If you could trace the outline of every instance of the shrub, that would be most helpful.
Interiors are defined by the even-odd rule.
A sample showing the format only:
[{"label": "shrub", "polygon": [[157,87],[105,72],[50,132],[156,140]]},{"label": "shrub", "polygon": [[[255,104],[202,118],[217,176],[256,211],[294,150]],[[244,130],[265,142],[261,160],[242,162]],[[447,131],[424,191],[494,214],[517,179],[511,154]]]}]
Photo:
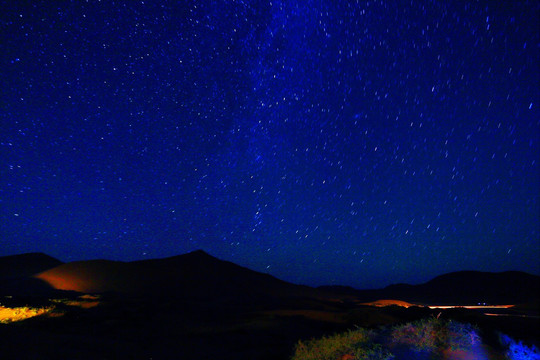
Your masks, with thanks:
[{"label": "shrub", "polygon": [[[408,350],[417,351],[424,351],[440,357],[447,349],[470,351],[474,345],[481,342],[477,328],[471,325],[437,318],[429,318],[394,327],[388,331],[383,329],[379,333],[361,328],[317,340],[310,340],[306,342],[298,342],[292,360],[386,360],[395,357],[388,349],[401,351],[394,346],[402,344],[407,346]],[[524,360],[530,358],[513,358],[510,360]]]},{"label": "shrub", "polygon": [[521,342],[517,342],[506,335],[500,335],[500,340],[503,345],[506,349],[506,355],[509,360],[540,360],[540,352],[538,348],[534,345],[528,346],[520,341]]},{"label": "shrub", "polygon": [[480,337],[478,333],[478,328],[470,324],[465,324],[457,322],[451,320],[447,322],[448,336],[448,340],[447,345],[453,350],[469,350],[473,346],[482,342]]},{"label": "shrub", "polygon": [[391,337],[394,344],[406,344],[418,351],[442,351],[446,349],[459,350],[467,350],[480,341],[476,328],[468,324],[464,324],[452,321],[448,321],[436,318],[425,319],[399,326],[393,328]]},{"label": "shrub", "polygon": [[393,328],[391,338],[392,336],[392,342],[398,344],[407,344],[419,351],[433,351],[439,346],[437,337],[438,337],[440,333],[441,321],[438,319],[423,319],[418,321],[409,323],[399,326]]},{"label": "shrub", "polygon": [[298,342],[292,360],[339,360],[343,359],[354,360],[387,360],[393,357],[388,351],[384,350],[380,344],[373,344],[374,333],[366,329],[358,328],[355,330],[350,330],[344,333],[318,339],[313,339],[306,342]]}]

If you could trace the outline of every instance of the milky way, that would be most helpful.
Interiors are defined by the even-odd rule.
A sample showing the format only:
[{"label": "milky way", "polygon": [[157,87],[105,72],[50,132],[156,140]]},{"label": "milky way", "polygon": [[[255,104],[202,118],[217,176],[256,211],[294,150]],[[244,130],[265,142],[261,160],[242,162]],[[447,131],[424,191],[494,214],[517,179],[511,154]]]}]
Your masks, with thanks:
[{"label": "milky way", "polygon": [[201,248],[215,256],[300,284],[341,284],[362,287],[379,287],[398,282],[420,283],[444,272],[460,270],[502,271],[515,269],[540,274],[536,256],[540,253],[539,160],[539,1],[358,1],[204,1],[120,1],[1,1],[0,67],[0,256],[39,250],[65,261],[98,258],[129,260],[171,256]]}]

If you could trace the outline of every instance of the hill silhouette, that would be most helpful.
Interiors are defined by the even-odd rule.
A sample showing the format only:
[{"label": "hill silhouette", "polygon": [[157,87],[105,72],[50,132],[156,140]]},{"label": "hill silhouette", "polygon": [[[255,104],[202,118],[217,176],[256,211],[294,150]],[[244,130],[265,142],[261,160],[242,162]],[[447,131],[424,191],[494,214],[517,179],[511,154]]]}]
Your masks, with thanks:
[{"label": "hill silhouette", "polygon": [[38,273],[62,264],[61,261],[43,253],[28,253],[23,254],[0,257],[0,279],[28,277]]},{"label": "hill silhouette", "polygon": [[359,301],[370,302],[382,299],[395,299],[414,303],[447,305],[496,304],[538,304],[540,300],[540,276],[514,271],[495,273],[472,271],[463,271],[444,274],[420,285],[396,284],[375,290],[359,290],[345,286],[323,286],[316,289],[306,286],[292,284],[278,279],[268,274],[257,272],[230,262],[218,259],[201,250],[167,258],[127,262],[104,260],[93,260],[64,263],[43,253],[33,253],[0,257],[0,295],[41,295],[52,290],[64,290],[85,293],[115,293],[142,296],[168,296],[204,299],[266,297],[285,297],[330,298],[337,294],[344,299],[353,297]]},{"label": "hill silhouette", "polygon": [[83,293],[114,293],[144,296],[171,296],[187,298],[238,298],[251,296],[329,298],[336,294],[345,298],[353,297],[361,301],[368,302],[384,299],[395,299],[414,303],[460,305],[468,305],[481,303],[496,304],[512,304],[539,303],[540,276],[514,271],[495,273],[472,271],[463,271],[444,274],[420,285],[396,284],[375,290],[359,290],[346,286],[322,286],[316,289],[306,286],[292,284],[278,279],[268,274],[257,272],[230,262],[218,259],[201,250],[167,258],[127,262],[104,260],[93,260],[64,263],[45,254],[35,253],[0,257],[0,294],[42,291],[49,289],[76,291]]},{"label": "hill silhouette", "polygon": [[62,264],[61,261],[45,254],[41,253],[28,253],[16,255],[0,257],[0,295],[35,296],[43,296],[54,293],[53,289],[49,285],[38,279],[32,278],[33,275]]},{"label": "hill silhouette", "polygon": [[[435,316],[473,323],[494,334],[498,331],[528,340],[538,339],[536,303],[534,308],[505,309],[507,316],[485,316],[482,310],[456,309],[434,309],[412,306],[404,302],[442,305],[446,303],[467,304],[500,300],[509,304],[536,297],[539,277],[519,272],[494,273],[462,272],[446,274],[420,285],[395,284],[379,290],[356,290],[350,287],[330,287],[314,288],[288,283],[270,275],[254,271],[230,262],[221,260],[199,250],[191,253],[160,259],[126,262],[103,260],[78,261],[64,264],[43,254],[19,257],[20,262],[3,258],[4,269],[10,269],[11,278],[0,281],[0,288],[8,289],[2,295],[15,295],[2,298],[2,305],[13,308],[22,307],[50,308],[50,314],[27,319],[16,324],[0,325],[0,343],[3,358],[24,359],[97,359],[101,358],[158,359],[208,359],[239,360],[258,359],[265,360],[288,359],[297,341],[344,331],[355,326],[374,327],[384,325],[388,326]],[[97,306],[85,308],[77,306],[89,300],[96,302]],[[6,280],[14,286],[10,289],[5,287]],[[43,270],[34,275],[35,268]],[[28,346],[28,339],[32,339],[32,346]]]},{"label": "hill silhouette", "polygon": [[188,298],[216,298],[263,295],[268,296],[317,296],[323,292],[306,286],[295,285],[278,279],[268,274],[260,273],[243,267],[227,261],[220,260],[200,250],[186,254],[167,258],[129,262],[101,260],[80,261],[63,264],[35,275],[37,279],[43,280],[55,289],[77,291],[83,293],[112,293],[129,294],[141,296],[172,296]]},{"label": "hill silhouette", "polygon": [[366,301],[375,301],[381,299],[396,299],[416,303],[446,305],[498,304],[511,304],[540,303],[540,276],[517,271],[510,271],[497,273],[474,271],[459,271],[438,276],[427,282],[419,285],[399,284],[394,284],[378,290],[356,290],[349,287],[319,287],[326,290],[356,296]]},{"label": "hill silhouette", "polygon": [[537,302],[539,298],[540,282],[540,277],[522,272],[514,271],[495,273],[475,271],[462,271],[441,275],[424,284],[416,286],[398,285],[387,287],[386,291],[401,293],[413,292],[425,302],[438,302],[443,301],[457,303],[470,303],[513,304]]}]

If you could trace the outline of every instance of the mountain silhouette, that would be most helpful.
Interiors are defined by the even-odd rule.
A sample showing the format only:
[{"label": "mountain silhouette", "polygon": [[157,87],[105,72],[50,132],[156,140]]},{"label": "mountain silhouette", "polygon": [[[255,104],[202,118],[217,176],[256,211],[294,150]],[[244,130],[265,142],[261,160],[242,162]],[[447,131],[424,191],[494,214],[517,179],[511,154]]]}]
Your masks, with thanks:
[{"label": "mountain silhouette", "polygon": [[[468,271],[445,274],[419,285],[398,284],[377,290],[358,290],[344,286],[314,288],[288,283],[270,275],[251,270],[228,261],[223,261],[199,250],[186,254],[160,259],[127,262],[104,260],[78,261],[64,264],[43,254],[31,254],[0,258],[0,269],[6,270],[0,277],[0,298],[4,307],[52,307],[55,311],[12,325],[0,326],[0,335],[3,358],[24,359],[90,359],[113,358],[146,359],[152,358],[175,359],[288,359],[298,339],[308,339],[346,330],[358,325],[363,327],[390,326],[433,316],[469,322],[493,333],[516,334],[522,339],[538,339],[537,314],[539,276],[519,272],[487,273]],[[482,310],[454,309],[432,309],[425,307],[410,306],[406,303],[431,305],[468,305],[480,303],[509,304],[530,303],[534,307],[505,310],[504,316],[485,316]],[[81,306],[90,301],[98,305],[86,308]],[[81,296],[85,294],[101,296]]]},{"label": "mountain silhouette", "polygon": [[126,262],[102,260],[79,261],[63,264],[35,275],[36,278],[44,281],[56,289],[77,291],[83,293],[112,293],[129,294],[143,296],[173,296],[191,298],[215,298],[264,295],[277,296],[317,296],[322,292],[306,286],[295,285],[278,279],[268,274],[260,273],[243,267],[227,261],[220,260],[201,250],[198,250],[187,254],[161,259]]},{"label": "mountain silhouette", "polygon": [[268,274],[260,273],[230,262],[218,259],[201,250],[167,258],[127,262],[104,260],[93,260],[64,263],[45,254],[37,253],[0,257],[0,295],[23,294],[43,294],[52,289],[72,291],[83,293],[109,293],[128,294],[146,297],[160,297],[167,296],[202,299],[233,299],[302,297],[307,298],[329,299],[337,294],[342,298],[368,302],[384,299],[396,299],[418,304],[467,305],[482,303],[495,304],[528,304],[540,302],[540,276],[514,271],[496,273],[473,271],[463,271],[444,274],[420,285],[396,284],[377,290],[359,290],[343,286],[323,286],[316,289],[306,286],[292,284],[278,279]]},{"label": "mountain silhouette", "polygon": [[394,284],[378,290],[355,290],[349,287],[319,287],[323,289],[350,295],[354,295],[366,301],[375,301],[381,299],[397,299],[417,303],[448,305],[497,304],[515,304],[536,303],[540,302],[540,276],[517,271],[510,271],[497,273],[474,271],[460,271],[441,275],[425,283],[417,285],[401,284]]}]

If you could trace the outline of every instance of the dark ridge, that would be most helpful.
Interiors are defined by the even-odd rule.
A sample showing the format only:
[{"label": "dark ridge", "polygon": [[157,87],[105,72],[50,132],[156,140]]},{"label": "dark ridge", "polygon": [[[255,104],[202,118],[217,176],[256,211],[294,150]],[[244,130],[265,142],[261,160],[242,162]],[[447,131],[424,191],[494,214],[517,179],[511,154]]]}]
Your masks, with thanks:
[{"label": "dark ridge", "polygon": [[203,250],[202,249],[198,249],[198,250],[193,251],[189,253],[182,255],[185,256],[206,256],[213,257]]},{"label": "dark ridge", "polygon": [[43,253],[25,253],[27,254],[22,254],[0,257],[0,279],[17,278],[28,277],[52,268],[62,264],[61,261]]},{"label": "dark ridge", "polygon": [[278,279],[268,274],[260,273],[227,261],[220,260],[200,250],[189,253],[162,259],[156,259],[127,262],[107,261],[103,260],[81,261],[63,264],[36,275],[36,278],[43,280],[56,289],[77,291],[83,293],[110,293],[131,294],[144,297],[154,297],[158,296],[205,299],[225,298],[245,301],[254,297],[320,296],[321,291],[305,286],[295,285]]},{"label": "dark ridge", "polygon": [[202,250],[166,258],[126,262],[101,260],[81,261],[64,264],[58,260],[41,253],[15,255],[0,258],[0,291],[26,288],[39,290],[51,286],[56,289],[89,293],[127,293],[142,296],[169,296],[191,298],[249,298],[253,296],[286,297],[294,296],[323,297],[333,294],[356,297],[367,302],[382,299],[396,299],[414,303],[460,305],[468,305],[481,303],[498,304],[531,304],[540,302],[540,276],[514,271],[496,273],[473,271],[462,271],[441,275],[421,285],[395,284],[379,290],[358,290],[345,286],[323,286],[316,289],[285,282],[265,273],[261,273],[215,257]]},{"label": "dark ridge", "polygon": [[466,301],[470,303],[504,303],[513,304],[538,302],[540,298],[539,294],[540,286],[540,276],[529,274],[524,272],[510,271],[497,273],[473,271],[460,271],[439,276],[417,287],[427,300],[437,300],[440,298],[445,298],[449,301],[455,302]]},{"label": "dark ridge", "polygon": [[504,282],[515,281],[522,283],[525,281],[537,281],[540,277],[523,272],[517,271],[509,271],[493,273],[494,272],[468,271],[459,271],[457,272],[448,273],[438,276],[423,285],[426,285],[434,286],[452,284],[461,284],[466,280],[472,280],[476,282],[483,282],[492,283],[495,281],[506,281]]},{"label": "dark ridge", "polygon": [[5,296],[28,296],[32,297],[41,296],[47,296],[57,292],[48,285],[49,284],[37,279],[31,277],[36,274],[58,266],[62,264],[62,262],[52,257],[42,253],[29,253],[16,255],[0,257],[0,295]]},{"label": "dark ridge", "polygon": [[159,262],[161,263],[165,262],[169,263],[173,262],[200,261],[223,261],[209,254],[203,250],[200,249],[187,253],[173,256],[164,258],[152,259],[139,260],[131,262],[133,264],[146,264],[155,262]]},{"label": "dark ridge", "polygon": [[540,300],[540,276],[529,274],[524,272],[512,271],[497,273],[474,271],[459,271],[438,276],[427,282],[419,285],[399,284],[394,284],[378,290],[359,290],[353,291],[349,288],[332,287],[334,291],[344,294],[357,296],[365,301],[375,301],[381,299],[396,299],[416,303],[447,305],[470,305],[482,303],[491,304],[538,304]]}]

